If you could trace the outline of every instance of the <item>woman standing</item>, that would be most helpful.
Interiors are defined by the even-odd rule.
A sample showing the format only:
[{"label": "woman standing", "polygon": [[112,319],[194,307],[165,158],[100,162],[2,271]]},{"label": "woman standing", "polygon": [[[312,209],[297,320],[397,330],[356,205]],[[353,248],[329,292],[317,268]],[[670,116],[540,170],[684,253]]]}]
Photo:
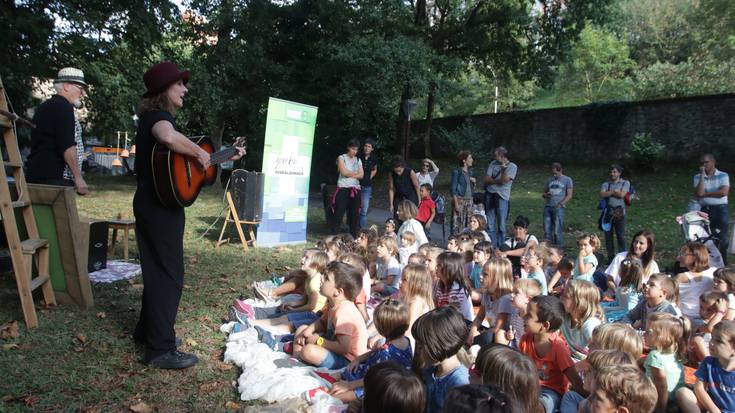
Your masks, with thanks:
[{"label": "woman standing", "polygon": [[337,188],[332,198],[332,208],[333,212],[332,233],[337,234],[340,228],[344,214],[347,212],[347,219],[351,235],[356,239],[359,225],[361,197],[360,192],[360,181],[363,177],[363,169],[361,160],[357,157],[357,153],[359,145],[359,140],[353,139],[348,142],[346,152],[338,157],[336,162],[339,175],[337,182]]},{"label": "woman standing", "polygon": [[450,194],[453,204],[453,211],[452,234],[457,234],[461,232],[469,226],[469,220],[473,213],[473,194],[475,181],[474,172],[472,168],[473,162],[472,154],[466,150],[462,150],[457,155],[459,167],[452,171],[450,187]]},{"label": "woman standing", "polygon": [[[392,159],[392,172],[389,176],[388,183],[388,190],[390,210],[396,221],[401,221],[397,213],[399,204],[404,200],[410,200],[416,207],[419,203],[419,187],[417,175],[412,169],[407,166],[405,161],[402,157],[397,155]],[[399,227],[401,222],[398,222]]]},{"label": "woman standing", "polygon": [[428,158],[422,159],[421,169],[417,175],[418,182],[420,186],[424,184],[428,184],[434,187],[434,182],[439,172],[439,169],[433,161]]},{"label": "woman standing", "polygon": [[[135,165],[137,180],[137,187],[133,202],[136,225],[137,240],[144,284],[140,317],[134,333],[134,340],[146,346],[144,362],[153,367],[165,369],[179,369],[192,366],[199,361],[195,355],[177,351],[174,326],[184,283],[183,237],[185,222],[184,207],[168,208],[158,200],[154,186],[151,160],[154,143],[161,143],[173,151],[197,160],[193,167],[205,168],[209,166],[210,155],[178,131],[173,115],[183,106],[183,99],[188,91],[186,85],[191,74],[187,71],[181,72],[173,62],[162,62],[151,67],[143,76],[147,91],[143,96],[138,109],[139,122],[136,137],[138,160]],[[241,148],[233,160],[239,159],[245,152]]]}]

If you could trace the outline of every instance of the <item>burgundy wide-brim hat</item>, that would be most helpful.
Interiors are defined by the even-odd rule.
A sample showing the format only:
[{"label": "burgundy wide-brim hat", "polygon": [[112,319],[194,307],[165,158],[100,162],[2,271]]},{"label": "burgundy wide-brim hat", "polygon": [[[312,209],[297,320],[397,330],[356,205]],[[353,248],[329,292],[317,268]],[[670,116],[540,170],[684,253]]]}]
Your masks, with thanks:
[{"label": "burgundy wide-brim hat", "polygon": [[190,77],[190,71],[180,71],[175,63],[167,61],[164,61],[153,66],[147,70],[143,76],[143,79],[147,90],[143,97],[148,97],[153,96],[165,90],[173,83],[179,80],[183,80],[183,84],[187,84]]}]

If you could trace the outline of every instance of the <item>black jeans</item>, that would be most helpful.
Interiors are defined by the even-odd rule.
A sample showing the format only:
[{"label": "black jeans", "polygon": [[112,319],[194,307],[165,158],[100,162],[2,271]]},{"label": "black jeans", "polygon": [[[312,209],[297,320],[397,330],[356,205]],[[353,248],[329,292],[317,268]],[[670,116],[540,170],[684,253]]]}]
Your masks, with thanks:
[{"label": "black jeans", "polygon": [[608,256],[608,262],[611,262],[614,258],[616,254],[613,238],[613,232],[617,239],[618,253],[626,250],[624,235],[625,229],[625,216],[617,220],[613,219],[611,223],[611,230],[604,232],[605,238],[605,243]]},{"label": "black jeans", "polygon": [[359,189],[351,188],[337,188],[337,192],[334,199],[334,214],[332,217],[332,233],[337,234],[341,226],[344,214],[347,213],[347,220],[351,235],[356,238],[359,227],[359,222],[361,201],[361,197]]},{"label": "black jeans", "polygon": [[727,265],[727,252],[729,244],[728,230],[729,220],[729,213],[727,203],[722,205],[703,205],[701,210],[709,215],[711,234],[717,236],[720,242],[718,248],[722,256],[724,264]]}]

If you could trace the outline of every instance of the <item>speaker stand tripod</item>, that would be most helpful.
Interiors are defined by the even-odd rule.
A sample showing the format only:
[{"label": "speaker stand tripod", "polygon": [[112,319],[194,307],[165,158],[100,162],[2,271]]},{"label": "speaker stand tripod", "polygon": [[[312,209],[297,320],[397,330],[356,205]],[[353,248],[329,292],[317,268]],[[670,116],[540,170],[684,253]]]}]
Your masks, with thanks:
[{"label": "speaker stand tripod", "polygon": [[[230,191],[226,191],[226,198],[228,205],[228,209],[220,235],[216,245],[217,249],[221,245],[229,242],[230,238],[224,238],[225,231],[227,227],[228,222],[233,222],[238,232],[244,251],[248,252],[248,243],[251,243],[253,247],[257,247],[257,243],[254,231],[255,225],[259,225],[259,222],[253,221],[244,221],[239,219]],[[246,239],[243,229],[243,225],[247,227],[250,240]]]}]

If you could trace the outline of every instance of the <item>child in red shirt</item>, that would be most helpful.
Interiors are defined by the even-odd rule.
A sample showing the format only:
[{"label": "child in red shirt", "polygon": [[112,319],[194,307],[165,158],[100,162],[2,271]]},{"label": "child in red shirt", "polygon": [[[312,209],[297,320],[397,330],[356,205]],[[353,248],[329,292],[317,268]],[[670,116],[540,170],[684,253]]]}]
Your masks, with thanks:
[{"label": "child in red shirt", "polygon": [[420,188],[420,193],[421,199],[418,208],[418,214],[416,218],[427,229],[427,235],[436,214],[436,206],[430,195],[432,188],[431,184],[422,184]]},{"label": "child in red shirt", "polygon": [[537,296],[532,299],[528,306],[524,325],[526,334],[524,334],[519,345],[519,350],[528,356],[537,366],[541,388],[541,403],[547,413],[554,412],[559,408],[562,396],[567,390],[570,381],[574,389],[585,397],[587,395],[582,386],[582,381],[575,367],[566,340],[557,332],[564,319],[564,309],[558,298],[551,296]]}]

